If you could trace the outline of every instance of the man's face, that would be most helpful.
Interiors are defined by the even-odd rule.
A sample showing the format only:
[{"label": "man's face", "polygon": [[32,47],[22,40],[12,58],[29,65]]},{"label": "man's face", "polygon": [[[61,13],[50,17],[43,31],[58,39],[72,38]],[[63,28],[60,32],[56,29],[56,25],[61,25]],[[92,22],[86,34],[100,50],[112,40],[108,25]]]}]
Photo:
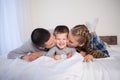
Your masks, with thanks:
[{"label": "man's face", "polygon": [[56,43],[55,38],[53,35],[54,34],[51,34],[49,39],[45,44],[45,48],[49,48],[47,49],[54,47]]}]

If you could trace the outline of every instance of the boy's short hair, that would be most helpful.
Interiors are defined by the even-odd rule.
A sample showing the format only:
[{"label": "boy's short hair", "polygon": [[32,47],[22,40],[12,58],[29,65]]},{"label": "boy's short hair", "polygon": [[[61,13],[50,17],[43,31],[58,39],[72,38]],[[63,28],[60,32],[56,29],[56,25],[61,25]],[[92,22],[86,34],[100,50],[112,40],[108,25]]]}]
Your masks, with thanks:
[{"label": "boy's short hair", "polygon": [[54,29],[54,33],[53,34],[55,35],[61,33],[69,33],[69,28],[65,25],[60,25],[56,26],[56,28]]},{"label": "boy's short hair", "polygon": [[47,42],[49,40],[50,36],[50,32],[48,30],[41,28],[38,28],[34,29],[31,35],[31,39],[33,43],[34,44],[39,47],[44,47],[45,46],[45,42]]}]

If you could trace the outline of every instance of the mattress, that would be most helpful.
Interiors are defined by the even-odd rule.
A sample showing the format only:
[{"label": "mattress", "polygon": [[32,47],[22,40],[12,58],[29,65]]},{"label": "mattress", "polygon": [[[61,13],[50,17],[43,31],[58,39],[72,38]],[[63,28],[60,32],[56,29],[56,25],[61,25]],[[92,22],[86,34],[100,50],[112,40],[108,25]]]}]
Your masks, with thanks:
[{"label": "mattress", "polygon": [[111,45],[107,47],[107,48],[110,54],[110,57],[106,58],[104,58],[94,59],[93,62],[83,62],[83,58],[80,54],[76,53],[71,58],[67,59],[55,60],[49,57],[43,56],[39,58],[34,61],[30,62],[27,62],[18,58],[16,59],[8,59],[4,56],[0,56],[0,80],[120,80],[120,45]]}]

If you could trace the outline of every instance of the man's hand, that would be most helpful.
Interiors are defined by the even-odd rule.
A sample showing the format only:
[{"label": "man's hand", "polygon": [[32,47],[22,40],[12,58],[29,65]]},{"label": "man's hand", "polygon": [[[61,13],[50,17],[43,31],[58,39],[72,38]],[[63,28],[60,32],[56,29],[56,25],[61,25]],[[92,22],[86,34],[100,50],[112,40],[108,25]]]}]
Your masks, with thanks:
[{"label": "man's hand", "polygon": [[42,53],[38,52],[34,52],[36,53],[32,53],[28,55],[23,56],[21,59],[25,60],[29,62],[30,62],[40,57],[41,55],[42,57]]},{"label": "man's hand", "polygon": [[85,56],[83,61],[86,62],[94,61],[92,60],[95,58],[91,55],[89,54]]},{"label": "man's hand", "polygon": [[25,55],[21,57],[22,60],[29,61],[29,55]]}]

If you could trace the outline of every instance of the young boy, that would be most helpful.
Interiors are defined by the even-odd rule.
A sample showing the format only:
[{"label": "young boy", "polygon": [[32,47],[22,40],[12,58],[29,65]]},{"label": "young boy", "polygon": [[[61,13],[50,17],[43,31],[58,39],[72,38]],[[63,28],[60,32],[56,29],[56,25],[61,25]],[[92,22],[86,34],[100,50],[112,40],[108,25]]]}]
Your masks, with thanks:
[{"label": "young boy", "polygon": [[73,48],[67,47],[68,39],[69,30],[67,26],[63,25],[60,25],[56,27],[53,34],[54,34],[56,41],[56,46],[50,49],[48,53],[47,52],[47,56],[54,58],[56,60],[70,58],[73,54],[75,51],[75,49]]}]

